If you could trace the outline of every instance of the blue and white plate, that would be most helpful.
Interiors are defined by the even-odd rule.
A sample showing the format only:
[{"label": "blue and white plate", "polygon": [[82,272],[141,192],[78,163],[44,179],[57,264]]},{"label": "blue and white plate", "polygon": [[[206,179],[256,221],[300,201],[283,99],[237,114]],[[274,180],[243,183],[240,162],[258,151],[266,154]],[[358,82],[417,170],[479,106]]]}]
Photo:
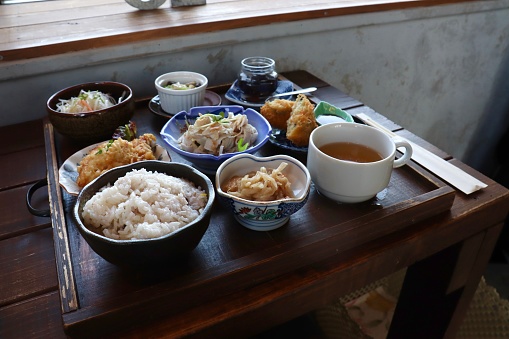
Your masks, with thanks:
[{"label": "blue and white plate", "polygon": [[[246,107],[256,108],[260,108],[265,104],[265,100],[258,102],[248,102],[242,98],[242,92],[239,87],[236,80],[232,85],[225,95],[226,99],[234,103],[242,105]],[[293,84],[291,81],[283,80],[278,80],[278,85],[273,95],[277,94],[281,94],[293,91]],[[280,99],[290,99],[292,95],[284,96],[278,98]]]},{"label": "blue and white plate", "polygon": [[269,138],[269,142],[278,147],[291,151],[301,153],[307,153],[309,147],[305,146],[297,146],[291,142],[291,141],[286,138],[286,131],[278,129],[273,129],[271,134]]},{"label": "blue and white plate", "polygon": [[[268,121],[259,113],[251,108],[244,109],[244,107],[237,105],[222,105],[218,106],[201,106],[191,108],[189,112],[183,111],[176,114],[162,127],[160,134],[163,139],[170,148],[173,151],[179,155],[185,160],[193,164],[197,169],[206,174],[213,175],[224,161],[238,154],[245,153],[255,153],[267,142],[272,131],[272,128]],[[258,135],[256,141],[246,150],[240,152],[226,153],[219,155],[194,153],[183,150],[178,141],[181,136],[187,129],[189,124],[193,124],[200,115],[210,113],[218,115],[220,111],[246,115],[249,123],[256,128]]]},{"label": "blue and white plate", "polygon": [[[353,123],[354,121],[353,117],[348,113],[324,101],[322,101],[315,107],[314,112],[317,123],[320,125],[337,122],[349,122]],[[303,153],[307,153],[309,147],[305,146],[297,146],[286,138],[286,131],[274,128],[269,138],[270,143],[281,148],[295,152]]]},{"label": "blue and white plate", "polygon": [[[78,186],[76,182],[78,177],[77,168],[83,158],[92,150],[97,146],[105,142],[100,142],[87,147],[75,153],[66,160],[59,169],[59,182],[60,186],[66,190],[70,194],[76,196],[81,192],[82,187]],[[168,152],[165,148],[158,144],[155,144],[154,155],[157,160],[169,162],[172,160]]]}]

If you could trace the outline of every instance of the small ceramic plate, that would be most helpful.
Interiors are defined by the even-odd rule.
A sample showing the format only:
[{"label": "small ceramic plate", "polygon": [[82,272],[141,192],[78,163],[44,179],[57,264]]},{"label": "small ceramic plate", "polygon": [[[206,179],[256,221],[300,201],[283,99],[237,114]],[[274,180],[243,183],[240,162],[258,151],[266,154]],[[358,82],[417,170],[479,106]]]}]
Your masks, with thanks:
[{"label": "small ceramic plate", "polygon": [[324,101],[322,101],[314,108],[314,113],[316,120],[319,125],[322,125],[330,123],[341,122],[354,122],[353,118],[350,114],[335,106]]},{"label": "small ceramic plate", "polygon": [[[171,114],[164,111],[161,106],[160,103],[159,95],[154,96],[149,102],[149,108],[154,114],[162,116],[167,118],[171,118],[174,114]],[[214,92],[206,90],[205,93],[204,103],[203,106],[219,106],[222,100],[220,95]]]},{"label": "small ceramic plate", "polygon": [[300,147],[295,145],[289,140],[286,137],[286,131],[278,129],[273,129],[271,134],[269,137],[269,142],[278,147],[296,152],[303,153],[307,153],[308,148],[305,146]]},{"label": "small ceramic plate", "polygon": [[[66,160],[59,169],[59,182],[60,186],[66,190],[69,194],[77,196],[80,192],[82,188],[76,184],[76,182],[78,175],[77,171],[77,167],[82,159],[87,155],[89,151],[96,147],[97,145],[102,144],[102,142],[87,147],[75,153]],[[166,161],[171,161],[170,155],[165,148],[157,144],[156,143],[155,151],[154,155],[157,160]]]},{"label": "small ceramic plate", "polygon": [[[242,105],[246,107],[257,108],[262,107],[265,103],[265,101],[257,102],[249,102],[243,99],[242,98],[242,93],[240,89],[237,84],[237,79],[232,85],[225,95],[226,99],[234,103]],[[288,92],[293,91],[293,84],[291,81],[283,80],[278,80],[278,86],[276,90],[273,94],[282,94]],[[292,96],[292,95],[279,97],[279,99],[288,99]]]},{"label": "small ceramic plate", "polygon": [[[322,101],[314,108],[314,113],[318,124],[321,125],[336,122],[354,122],[353,117],[348,113],[326,102]],[[278,129],[273,129],[272,133],[269,138],[269,142],[281,148],[297,152],[306,153],[307,151],[307,147],[303,147],[295,146],[291,141],[286,138],[286,132],[282,130]]]}]

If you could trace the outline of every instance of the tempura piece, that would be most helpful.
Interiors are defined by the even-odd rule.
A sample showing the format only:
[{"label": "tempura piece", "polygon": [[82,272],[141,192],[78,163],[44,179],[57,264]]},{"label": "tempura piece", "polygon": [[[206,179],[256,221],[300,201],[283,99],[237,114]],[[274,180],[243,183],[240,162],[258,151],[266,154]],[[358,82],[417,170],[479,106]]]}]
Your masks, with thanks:
[{"label": "tempura piece", "polygon": [[155,145],[156,138],[153,134],[147,133],[129,142],[121,138],[105,142],[92,149],[81,161],[77,167],[78,177],[76,182],[78,186],[83,187],[101,174],[110,169],[120,166],[144,160],[155,160],[153,149]]},{"label": "tempura piece", "polygon": [[289,100],[283,99],[276,99],[266,103],[261,107],[260,112],[269,122],[273,128],[284,130],[288,129],[287,128],[287,121],[290,117],[294,103],[294,102]]},{"label": "tempura piece", "polygon": [[292,112],[287,122],[287,130],[286,135],[287,139],[297,146],[307,146],[309,143],[309,138],[312,131],[318,126],[314,114],[314,106],[305,95],[299,94],[294,104]]},{"label": "tempura piece", "polygon": [[238,176],[233,177],[224,184],[221,188],[223,191],[235,196],[252,201],[269,201],[292,198],[294,197],[293,191],[291,189],[291,184],[287,177],[282,172],[288,164],[286,162],[282,162],[276,169],[266,169],[265,167],[261,167],[259,171],[248,173],[242,177]]}]

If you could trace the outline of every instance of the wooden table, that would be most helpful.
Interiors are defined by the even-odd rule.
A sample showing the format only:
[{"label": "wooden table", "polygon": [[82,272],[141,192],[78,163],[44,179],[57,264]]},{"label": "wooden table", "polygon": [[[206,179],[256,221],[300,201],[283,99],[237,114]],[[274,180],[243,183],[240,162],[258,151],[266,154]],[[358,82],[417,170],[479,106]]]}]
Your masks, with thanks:
[{"label": "wooden table", "polygon": [[[38,250],[35,259],[27,249],[16,252],[26,238],[31,238],[42,231],[46,238],[51,236],[46,224],[37,218],[43,226],[26,227],[21,231],[16,229],[14,215],[10,212],[7,231],[0,240],[0,279],[9,283],[9,290],[0,294],[0,317],[5,316],[7,327],[0,327],[0,336],[25,327],[58,333],[55,312],[56,292],[60,297],[60,309],[65,331],[72,336],[121,335],[125,337],[242,337],[251,336],[325,305],[336,298],[405,267],[407,273],[389,335],[394,338],[453,338],[487,264],[509,209],[509,192],[505,188],[388,120],[381,115],[306,72],[297,71],[283,74],[299,87],[316,86],[315,101],[323,100],[347,110],[354,115],[362,112],[399,134],[430,150],[487,183],[487,188],[467,196],[455,190],[413,162],[395,171],[388,189],[372,201],[354,205],[336,204],[319,195],[313,188],[308,203],[283,228],[269,232],[256,232],[241,227],[222,205],[216,204],[209,229],[191,256],[180,264],[173,264],[154,272],[125,272],[108,263],[94,253],[78,234],[67,212],[76,199],[59,188],[57,170],[63,160],[84,146],[74,144],[53,131],[51,124],[44,122],[44,133],[55,250],[55,263],[47,261],[52,257],[47,248]],[[16,172],[18,184],[5,183],[0,198],[6,203],[24,192],[27,184],[42,176],[39,144],[38,173],[29,175],[13,167],[2,169],[2,181],[7,173]],[[134,118],[141,132],[158,132],[168,119],[151,113],[145,101],[141,101]],[[45,318],[51,318],[51,324],[33,323],[21,325],[14,320],[18,314],[38,314],[36,309],[27,310],[28,305],[46,305]],[[24,145],[20,150],[1,155],[6,159],[22,161],[34,146]],[[287,152],[269,143],[261,151],[262,155]],[[17,283],[20,276],[32,278],[32,284],[25,286]],[[18,266],[10,264],[17,261],[32,264],[27,267]],[[306,154],[290,154],[304,161]],[[227,87],[218,86],[215,90],[223,94]],[[184,161],[172,152],[173,161]],[[56,263],[57,276],[50,274]]]}]

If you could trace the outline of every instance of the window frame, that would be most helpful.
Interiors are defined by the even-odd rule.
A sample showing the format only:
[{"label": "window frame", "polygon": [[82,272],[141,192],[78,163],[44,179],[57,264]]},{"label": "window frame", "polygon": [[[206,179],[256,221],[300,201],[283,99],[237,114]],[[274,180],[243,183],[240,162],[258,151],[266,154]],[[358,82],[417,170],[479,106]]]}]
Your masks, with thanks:
[{"label": "window frame", "polygon": [[[365,13],[370,13],[475,1],[473,0],[292,0],[290,7],[288,1],[282,0],[207,0],[207,5],[171,8],[168,0],[157,10],[143,11],[132,7],[122,0],[60,0],[52,1],[17,4],[0,7],[0,61],[15,61],[114,46],[160,39],[281,23]],[[101,26],[102,30],[94,29]]]}]

